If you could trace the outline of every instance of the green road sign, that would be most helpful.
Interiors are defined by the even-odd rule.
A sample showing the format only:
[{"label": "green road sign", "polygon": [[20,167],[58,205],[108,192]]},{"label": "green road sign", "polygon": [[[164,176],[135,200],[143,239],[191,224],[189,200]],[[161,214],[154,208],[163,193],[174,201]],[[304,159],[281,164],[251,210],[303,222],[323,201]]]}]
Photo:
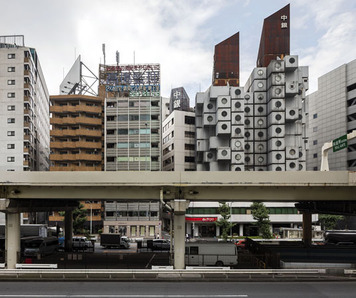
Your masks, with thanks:
[{"label": "green road sign", "polygon": [[338,138],[333,140],[333,152],[336,152],[345,148],[347,148],[348,144],[347,146],[347,135],[344,135]]}]

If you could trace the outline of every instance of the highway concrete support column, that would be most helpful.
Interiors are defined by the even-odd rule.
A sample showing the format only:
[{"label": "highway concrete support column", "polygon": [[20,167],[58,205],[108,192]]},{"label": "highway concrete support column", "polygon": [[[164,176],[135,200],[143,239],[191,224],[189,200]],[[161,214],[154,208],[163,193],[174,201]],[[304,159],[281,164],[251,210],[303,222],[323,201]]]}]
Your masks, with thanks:
[{"label": "highway concrete support column", "polygon": [[73,211],[71,210],[66,210],[65,213],[65,251],[72,251],[72,245],[73,227]]},{"label": "highway concrete support column", "polygon": [[304,212],[303,215],[303,238],[304,246],[308,247],[311,246],[312,240],[312,213],[308,212]]},{"label": "highway concrete support column", "polygon": [[174,269],[185,269],[185,216],[186,210],[189,205],[189,201],[185,200],[174,200],[172,205],[174,210]]},{"label": "highway concrete support column", "polygon": [[16,269],[16,265],[19,261],[21,249],[20,240],[20,213],[6,213],[6,225],[5,238],[6,236],[5,243],[5,262],[7,265],[7,269]]}]

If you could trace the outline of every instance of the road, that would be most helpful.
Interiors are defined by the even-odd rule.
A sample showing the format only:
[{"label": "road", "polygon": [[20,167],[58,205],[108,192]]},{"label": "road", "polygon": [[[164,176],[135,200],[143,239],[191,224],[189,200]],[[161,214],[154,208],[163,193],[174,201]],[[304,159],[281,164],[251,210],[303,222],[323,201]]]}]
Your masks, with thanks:
[{"label": "road", "polygon": [[309,298],[318,298],[333,297],[342,298],[355,297],[356,289],[356,282],[246,282],[242,283],[236,282],[169,282],[15,282],[6,281],[0,283],[0,298],[60,298],[64,297],[79,298],[97,298],[101,297],[114,298],[198,298],[253,298],[257,297],[270,298],[293,298],[298,297]]}]

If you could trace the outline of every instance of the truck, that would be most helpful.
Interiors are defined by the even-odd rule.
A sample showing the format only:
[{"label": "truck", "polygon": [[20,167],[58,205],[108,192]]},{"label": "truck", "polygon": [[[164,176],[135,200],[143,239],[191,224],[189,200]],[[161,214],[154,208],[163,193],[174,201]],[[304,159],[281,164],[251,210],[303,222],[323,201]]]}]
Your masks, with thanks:
[{"label": "truck", "polygon": [[185,250],[185,264],[188,266],[220,266],[218,267],[227,266],[236,266],[238,263],[238,249],[234,243],[200,242],[192,242],[190,243],[186,243]]},{"label": "truck", "polygon": [[114,247],[119,248],[123,248],[127,249],[131,246],[130,245],[127,238],[128,237],[122,236],[119,234],[110,233],[106,234],[101,234],[100,239],[100,245],[105,248],[110,248]]}]

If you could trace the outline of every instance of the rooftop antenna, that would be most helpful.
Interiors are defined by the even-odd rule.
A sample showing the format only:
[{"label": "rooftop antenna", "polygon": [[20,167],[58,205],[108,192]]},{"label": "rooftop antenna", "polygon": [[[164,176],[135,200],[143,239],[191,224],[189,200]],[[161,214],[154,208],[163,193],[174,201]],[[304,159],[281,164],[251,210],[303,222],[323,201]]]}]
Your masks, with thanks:
[{"label": "rooftop antenna", "polygon": [[105,47],[105,43],[102,44],[102,48],[104,59],[104,65],[106,65],[106,60]]}]

